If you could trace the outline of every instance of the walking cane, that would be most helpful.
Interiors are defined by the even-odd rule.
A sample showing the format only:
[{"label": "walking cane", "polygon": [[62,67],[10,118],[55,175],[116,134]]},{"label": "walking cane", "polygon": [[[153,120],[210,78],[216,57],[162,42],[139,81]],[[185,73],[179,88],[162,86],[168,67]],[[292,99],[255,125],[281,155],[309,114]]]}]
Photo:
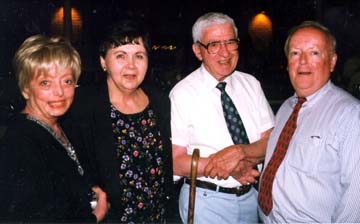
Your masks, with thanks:
[{"label": "walking cane", "polygon": [[191,165],[190,182],[191,180],[190,187],[189,201],[188,212],[188,224],[193,224],[194,214],[195,202],[195,198],[196,190],[195,192],[196,187],[197,171],[198,162],[199,156],[199,149],[195,148],[192,155]]}]

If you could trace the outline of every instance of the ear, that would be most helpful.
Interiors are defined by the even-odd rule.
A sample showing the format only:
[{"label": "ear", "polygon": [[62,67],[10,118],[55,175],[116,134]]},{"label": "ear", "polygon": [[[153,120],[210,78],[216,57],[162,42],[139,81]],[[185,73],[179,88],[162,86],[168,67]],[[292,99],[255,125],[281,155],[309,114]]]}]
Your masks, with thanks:
[{"label": "ear", "polygon": [[198,59],[200,61],[204,60],[203,59],[201,52],[200,47],[198,44],[194,43],[192,46],[192,49],[195,55]]},{"label": "ear", "polygon": [[99,58],[101,66],[101,67],[105,72],[106,70],[106,64],[105,60],[101,55]]},{"label": "ear", "polygon": [[24,87],[22,91],[21,92],[24,98],[27,100],[29,99],[29,88],[28,87]]},{"label": "ear", "polygon": [[331,57],[330,61],[331,60],[330,64],[331,62],[330,67],[331,65],[330,70],[332,72],[333,72],[337,61],[337,55],[335,52]]}]

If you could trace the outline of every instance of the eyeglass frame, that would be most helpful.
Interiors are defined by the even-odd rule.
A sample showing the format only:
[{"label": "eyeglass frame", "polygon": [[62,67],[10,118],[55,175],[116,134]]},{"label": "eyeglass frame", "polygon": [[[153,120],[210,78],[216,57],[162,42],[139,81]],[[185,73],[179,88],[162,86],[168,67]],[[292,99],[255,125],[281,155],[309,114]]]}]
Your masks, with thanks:
[{"label": "eyeglass frame", "polygon": [[227,50],[227,45],[225,45],[229,42],[235,41],[237,44],[238,45],[236,49],[232,50],[233,51],[237,50],[239,47],[240,39],[238,38],[232,38],[232,39],[221,41],[214,41],[210,42],[207,44],[206,45],[199,41],[196,41],[196,43],[205,48],[209,54],[214,54],[219,53],[217,52],[221,49],[219,48],[216,52],[212,53],[208,50],[208,47],[211,45],[209,44],[219,43],[221,43],[219,44],[224,43],[224,44]]}]

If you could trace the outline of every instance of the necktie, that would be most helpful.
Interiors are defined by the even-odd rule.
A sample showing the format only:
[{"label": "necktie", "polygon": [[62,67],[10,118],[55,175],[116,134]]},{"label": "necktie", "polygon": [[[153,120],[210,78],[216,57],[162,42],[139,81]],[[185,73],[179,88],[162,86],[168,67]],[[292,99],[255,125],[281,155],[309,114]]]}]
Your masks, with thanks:
[{"label": "necktie", "polygon": [[269,215],[273,207],[272,192],[273,181],[276,173],[281,163],[284,158],[288,148],[290,142],[297,125],[297,121],[298,113],[302,105],[307,99],[299,96],[297,103],[294,108],[292,113],[286,123],[280,135],[274,151],[268,164],[266,167],[264,172],[261,178],[260,186],[260,190],[258,199],[260,208],[261,208],[265,215]]},{"label": "necktie", "polygon": [[237,110],[233,102],[226,92],[225,90],[226,84],[226,82],[221,82],[217,84],[216,88],[218,88],[221,92],[221,101],[224,115],[227,125],[229,132],[234,143],[235,144],[249,144],[248,136],[247,135],[243,123]]}]

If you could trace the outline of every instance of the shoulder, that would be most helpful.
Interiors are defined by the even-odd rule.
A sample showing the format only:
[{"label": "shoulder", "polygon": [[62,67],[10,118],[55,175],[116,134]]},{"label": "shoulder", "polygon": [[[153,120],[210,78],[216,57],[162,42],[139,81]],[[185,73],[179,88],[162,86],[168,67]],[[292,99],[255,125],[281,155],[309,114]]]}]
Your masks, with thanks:
[{"label": "shoulder", "polygon": [[294,97],[295,96],[291,96],[285,100],[280,106],[276,113],[275,119],[278,120],[287,119],[289,115],[289,114],[293,109],[291,105],[292,105],[291,101]]},{"label": "shoulder", "polygon": [[77,117],[82,116],[86,114],[90,114],[94,112],[93,111],[103,107],[106,105],[109,100],[109,98],[106,83],[102,83],[99,85],[94,85],[80,86],[76,88],[75,95],[73,102],[67,114],[72,114],[70,115],[76,118]]},{"label": "shoulder", "polygon": [[8,128],[6,133],[11,136],[13,135],[20,136],[27,135],[33,133],[34,128],[36,131],[36,126],[30,121],[26,119],[26,115],[22,114],[17,114],[16,116],[12,117],[9,121],[9,123]]},{"label": "shoulder", "polygon": [[230,88],[231,88],[233,92],[240,95],[242,98],[247,97],[252,101],[257,102],[264,102],[264,99],[265,95],[262,88],[261,83],[253,76],[249,74],[237,71],[235,71],[228,80]]},{"label": "shoulder", "polygon": [[349,93],[339,87],[332,85],[330,89],[326,95],[324,96],[327,98],[332,100],[327,101],[332,105],[332,107],[335,109],[340,113],[350,112],[352,111],[356,111],[360,112],[360,101]]},{"label": "shoulder", "polygon": [[253,75],[246,73],[238,71],[235,71],[232,75],[232,80],[234,83],[238,83],[247,84],[255,86],[260,86],[260,83]]},{"label": "shoulder", "polygon": [[202,83],[201,78],[200,68],[197,69],[185,77],[181,80],[174,86],[170,92],[170,95],[187,94],[195,90],[195,92]]},{"label": "shoulder", "polygon": [[149,98],[156,100],[166,100],[168,98],[167,93],[163,90],[152,84],[148,83],[142,83],[140,87],[145,93]]},{"label": "shoulder", "polygon": [[166,112],[170,111],[170,100],[167,93],[154,85],[147,83],[143,83],[140,87],[145,93],[148,97],[151,105],[153,105],[156,110],[161,113],[168,113]]},{"label": "shoulder", "polygon": [[26,119],[26,115],[21,114],[16,116],[9,121],[9,125],[1,140],[1,145],[11,149],[16,148],[19,150],[23,148],[26,151],[30,151],[31,148],[35,148],[43,144],[48,144],[47,137],[44,130],[38,125],[31,121]]},{"label": "shoulder", "polygon": [[94,85],[80,86],[76,88],[75,93],[74,102],[90,102],[99,96],[100,93],[107,91],[105,83],[100,85]]}]

